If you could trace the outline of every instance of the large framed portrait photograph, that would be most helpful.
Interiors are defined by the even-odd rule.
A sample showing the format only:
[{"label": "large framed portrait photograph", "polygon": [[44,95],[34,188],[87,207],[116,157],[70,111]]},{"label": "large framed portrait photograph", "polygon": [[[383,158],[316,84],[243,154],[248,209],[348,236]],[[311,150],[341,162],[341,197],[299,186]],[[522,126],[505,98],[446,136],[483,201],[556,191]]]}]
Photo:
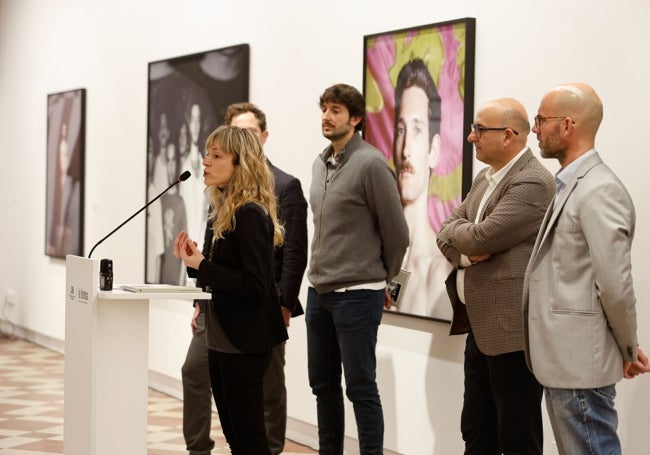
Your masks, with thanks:
[{"label": "large framed portrait photograph", "polygon": [[363,89],[368,113],[363,137],[382,152],[396,173],[398,189],[411,236],[411,242],[401,268],[409,273],[408,287],[402,292],[400,305],[391,310],[403,314],[450,322],[453,311],[444,284],[452,268],[435,243],[442,223],[460,203],[471,186],[472,174],[472,145],[466,141],[473,117],[474,89],[475,18],[465,18],[456,20],[364,36],[364,76]]},{"label": "large framed portrait photograph", "polygon": [[179,174],[189,170],[191,176],[165,193],[162,197],[147,208],[145,275],[147,283],[162,283],[183,286],[186,282],[186,272],[181,261],[173,256],[172,246],[178,232],[185,229],[201,249],[208,213],[208,197],[204,194],[203,169],[204,146],[207,136],[223,122],[227,106],[236,102],[248,101],[249,91],[249,45],[243,44],[224,48],[148,63],[147,183],[147,200],[151,200],[179,178]]},{"label": "large framed portrait photograph", "polygon": [[45,254],[52,257],[63,258],[68,254],[83,256],[84,186],[85,113],[86,93],[85,89],[77,89],[47,95],[47,153]]}]

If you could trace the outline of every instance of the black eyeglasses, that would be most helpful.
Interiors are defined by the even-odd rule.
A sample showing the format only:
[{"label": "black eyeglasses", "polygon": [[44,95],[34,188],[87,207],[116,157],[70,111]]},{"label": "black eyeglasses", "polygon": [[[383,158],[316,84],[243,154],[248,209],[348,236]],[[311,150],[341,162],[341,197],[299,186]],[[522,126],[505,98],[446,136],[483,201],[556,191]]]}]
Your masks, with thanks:
[{"label": "black eyeglasses", "polygon": [[474,131],[478,139],[479,138],[480,138],[482,133],[485,131],[503,131],[507,129],[508,129],[512,130],[515,135],[516,135],[520,134],[516,130],[510,127],[485,127],[472,123],[470,126],[472,131]]},{"label": "black eyeglasses", "polygon": [[539,115],[534,116],[534,124],[537,129],[540,129],[543,123],[548,120],[554,120],[563,119],[567,117],[568,116],[549,116],[547,117]]}]

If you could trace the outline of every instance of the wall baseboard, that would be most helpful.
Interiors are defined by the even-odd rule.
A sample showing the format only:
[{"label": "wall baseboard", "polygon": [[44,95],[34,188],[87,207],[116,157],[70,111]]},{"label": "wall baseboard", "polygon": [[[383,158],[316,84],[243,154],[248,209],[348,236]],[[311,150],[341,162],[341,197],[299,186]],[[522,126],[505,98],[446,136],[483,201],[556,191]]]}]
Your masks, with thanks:
[{"label": "wall baseboard", "polygon": [[[22,339],[33,343],[63,355],[65,348],[65,342],[56,338],[33,331],[24,327],[11,324],[12,329],[12,333],[3,332],[3,335],[14,338]],[[0,319],[0,322],[7,322],[3,319]]]}]

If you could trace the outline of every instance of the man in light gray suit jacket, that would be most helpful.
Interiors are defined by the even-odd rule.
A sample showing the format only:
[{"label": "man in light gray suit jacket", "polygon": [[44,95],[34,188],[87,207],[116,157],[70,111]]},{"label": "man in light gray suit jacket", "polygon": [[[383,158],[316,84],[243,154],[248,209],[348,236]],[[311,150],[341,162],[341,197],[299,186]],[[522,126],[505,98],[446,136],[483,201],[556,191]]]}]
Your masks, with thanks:
[{"label": "man in light gray suit jacket", "polygon": [[620,454],[621,448],[617,433],[617,414],[614,407],[615,383],[623,377],[630,378],[649,369],[647,358],[637,346],[635,300],[631,273],[630,252],[635,224],[635,212],[631,198],[622,183],[602,161],[595,149],[595,138],[603,113],[602,101],[591,87],[583,83],[555,86],[542,98],[533,130],[537,135],[543,158],[557,158],[562,167],[556,175],[557,194],[542,223],[526,273],[523,304],[527,363],[545,390],[546,405],[560,454]]},{"label": "man in light gray suit jacket", "polygon": [[528,369],[525,362],[521,299],[525,269],[544,213],[554,194],[553,178],[526,146],[530,126],[524,107],[514,99],[506,98],[487,103],[478,112],[468,140],[474,144],[477,158],[489,166],[477,175],[465,200],[442,225],[438,238],[438,246],[455,268],[447,281],[447,288],[454,310],[453,333],[463,332],[458,322],[468,321],[464,366],[464,399],[461,417],[461,430],[465,445],[465,454],[489,455],[508,454],[542,454],[543,441],[541,408],[542,388]]}]

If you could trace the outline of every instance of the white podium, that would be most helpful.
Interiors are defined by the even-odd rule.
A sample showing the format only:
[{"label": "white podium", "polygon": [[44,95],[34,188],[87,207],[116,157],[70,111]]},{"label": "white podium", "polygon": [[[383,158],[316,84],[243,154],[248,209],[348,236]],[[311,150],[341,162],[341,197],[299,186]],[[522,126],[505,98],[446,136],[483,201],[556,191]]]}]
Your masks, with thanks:
[{"label": "white podium", "polygon": [[142,455],[147,453],[148,355],[149,300],[157,299],[209,299],[211,294],[201,292],[165,293],[147,292],[136,293],[119,290],[99,291],[99,260],[68,255],[66,259],[66,299],[64,377],[64,455]]}]

